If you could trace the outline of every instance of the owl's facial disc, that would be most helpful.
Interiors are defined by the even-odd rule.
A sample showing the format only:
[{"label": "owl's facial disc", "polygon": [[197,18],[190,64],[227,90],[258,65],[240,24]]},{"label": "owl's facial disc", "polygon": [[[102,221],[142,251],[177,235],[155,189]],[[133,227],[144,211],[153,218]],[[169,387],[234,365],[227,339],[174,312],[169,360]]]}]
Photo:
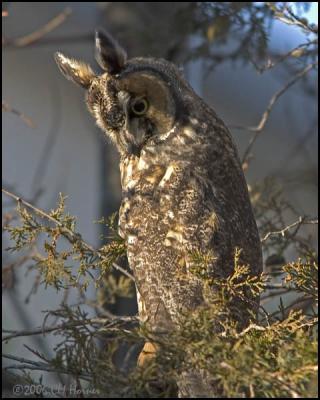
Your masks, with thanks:
[{"label": "owl's facial disc", "polygon": [[134,154],[138,156],[150,138],[162,135],[171,129],[174,123],[174,108],[169,91],[164,84],[158,80],[154,76],[143,73],[125,74],[123,78],[118,75],[113,76],[107,73],[94,78],[87,93],[87,103],[89,110],[95,118],[98,125],[112,140],[121,154]]},{"label": "owl's facial disc", "polygon": [[166,134],[171,131],[175,124],[176,114],[176,105],[173,97],[170,80],[166,79],[166,71],[159,71],[159,67],[155,60],[146,58],[127,60],[126,52],[109,34],[98,31],[96,35],[96,61],[105,72],[98,77],[87,64],[67,57],[60,53],[56,54],[55,59],[61,71],[66,78],[87,89],[86,99],[89,110],[95,118],[98,126],[112,139],[121,154],[135,154],[139,155],[142,148],[151,137],[167,138]]},{"label": "owl's facial disc", "polygon": [[129,64],[129,73],[125,70],[120,74],[118,84],[120,91],[118,95],[119,100],[122,104],[126,116],[125,121],[125,127],[127,135],[131,137],[134,144],[140,150],[147,143],[150,138],[160,136],[171,130],[175,122],[175,106],[170,92],[170,88],[153,72],[146,70],[136,71],[130,72],[131,67]]},{"label": "owl's facial disc", "polygon": [[149,100],[144,96],[137,96],[124,90],[120,90],[117,96],[125,117],[125,122],[120,131],[119,134],[128,144],[128,150],[136,154],[140,153],[141,149],[146,142],[154,133],[154,126],[150,119],[148,114],[149,106]]}]

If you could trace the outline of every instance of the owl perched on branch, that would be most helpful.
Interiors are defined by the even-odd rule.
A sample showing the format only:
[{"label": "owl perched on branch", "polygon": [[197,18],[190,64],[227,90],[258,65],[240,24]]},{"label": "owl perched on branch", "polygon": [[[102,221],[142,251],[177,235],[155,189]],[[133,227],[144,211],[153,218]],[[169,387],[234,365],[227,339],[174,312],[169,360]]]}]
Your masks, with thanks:
[{"label": "owl perched on branch", "polygon": [[[234,267],[235,248],[242,248],[242,261],[250,266],[252,275],[258,275],[262,268],[260,241],[248,194],[247,187],[237,152],[229,131],[213,110],[199,98],[184,79],[177,67],[164,59],[144,58],[128,59],[123,48],[108,33],[96,32],[96,60],[104,72],[98,76],[88,65],[56,53],[55,58],[62,73],[69,79],[85,88],[87,106],[99,126],[114,143],[120,154],[122,202],[119,214],[119,233],[126,240],[128,260],[135,277],[140,318],[148,324],[154,333],[168,331],[179,324],[179,313],[194,310],[204,303],[203,282],[189,271],[192,261],[191,254],[196,251],[206,253],[210,251],[213,256],[208,268],[227,277]],[[210,389],[201,374],[191,370],[184,375],[184,382],[178,382],[181,397],[210,396]],[[247,323],[247,316],[243,315],[243,326]],[[152,344],[146,343],[147,350],[152,348]]]}]

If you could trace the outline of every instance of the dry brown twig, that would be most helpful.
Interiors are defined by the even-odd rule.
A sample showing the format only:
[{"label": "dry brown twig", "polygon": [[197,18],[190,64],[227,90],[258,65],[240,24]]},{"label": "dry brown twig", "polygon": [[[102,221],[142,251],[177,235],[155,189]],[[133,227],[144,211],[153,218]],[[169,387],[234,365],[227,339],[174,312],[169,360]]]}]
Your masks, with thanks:
[{"label": "dry brown twig", "polygon": [[3,101],[2,102],[2,110],[8,112],[9,112],[17,116],[25,122],[29,127],[33,128],[37,127],[36,126],[32,119],[28,117],[24,114],[18,110],[10,106],[7,102]]},{"label": "dry brown twig", "polygon": [[302,70],[300,71],[290,80],[278,91],[272,96],[266,109],[262,115],[259,123],[255,126],[232,126],[236,129],[247,130],[255,133],[251,138],[243,156],[242,163],[244,169],[248,169],[248,162],[252,148],[256,141],[259,135],[264,128],[269,118],[271,112],[274,106],[279,99],[286,91],[303,77],[314,68],[319,64],[316,62],[308,65]]},{"label": "dry brown twig", "polygon": [[67,7],[63,11],[53,18],[42,27],[29,34],[19,38],[14,39],[10,39],[4,38],[3,41],[3,47],[8,45],[16,47],[23,47],[28,45],[37,41],[47,34],[55,29],[63,23],[66,19],[72,12],[71,8]]},{"label": "dry brown twig", "polygon": [[261,240],[261,242],[265,242],[268,238],[272,236],[281,235],[284,237],[286,233],[287,232],[291,229],[295,227],[297,227],[297,228],[295,232],[296,234],[298,230],[302,225],[313,224],[318,224],[318,219],[311,219],[309,220],[304,217],[300,216],[298,220],[289,225],[282,229],[277,231],[268,232]]},{"label": "dry brown twig", "polygon": [[[265,318],[260,321],[260,323],[263,323],[267,318],[270,320],[273,318],[277,317],[279,314],[284,313],[283,318],[286,318],[292,310],[300,310],[312,305],[314,302],[314,300],[312,296],[302,295],[291,302],[285,307],[281,309],[280,308],[275,311],[271,313],[267,313],[267,316],[263,317]],[[316,323],[318,322],[318,318],[314,318],[314,319],[307,322],[306,321],[306,326],[312,326]],[[260,304],[260,308],[263,308],[262,304]]]},{"label": "dry brown twig", "polygon": [[276,59],[274,61],[268,60],[268,61],[265,65],[259,66],[258,64],[254,63],[255,68],[257,69],[259,73],[264,73],[264,72],[273,68],[277,65],[283,62],[291,57],[299,57],[303,55],[308,52],[307,48],[310,46],[315,45],[318,43],[318,39],[315,39],[301,44],[295,47],[287,53],[283,54],[276,55]]},{"label": "dry brown twig", "polygon": [[[318,34],[318,26],[311,24],[304,18],[299,17],[299,16],[294,13],[289,5],[285,3],[283,10],[276,10],[275,15],[274,13],[275,18],[288,25],[293,25],[311,33]],[[271,3],[266,3],[269,4]]]},{"label": "dry brown twig", "polygon": [[30,253],[22,256],[15,261],[3,266],[2,269],[2,287],[3,289],[12,288],[13,286],[13,270],[25,264],[25,262],[33,258],[34,252],[34,248],[33,250],[32,248]]}]

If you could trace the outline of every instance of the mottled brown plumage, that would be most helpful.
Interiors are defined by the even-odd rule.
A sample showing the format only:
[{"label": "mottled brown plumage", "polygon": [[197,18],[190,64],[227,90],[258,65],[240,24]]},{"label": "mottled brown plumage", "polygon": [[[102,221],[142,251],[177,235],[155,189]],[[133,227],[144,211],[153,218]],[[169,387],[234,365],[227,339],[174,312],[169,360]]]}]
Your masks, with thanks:
[{"label": "mottled brown plumage", "polygon": [[[105,72],[97,77],[88,66],[69,59],[58,53],[55,58],[63,73],[69,78],[87,89],[87,106],[99,125],[116,145],[121,157],[120,166],[123,198],[120,210],[119,232],[127,242],[129,263],[134,273],[137,288],[140,318],[148,323],[155,333],[167,331],[178,324],[180,312],[192,310],[204,303],[203,282],[189,271],[192,251],[212,252],[213,259],[209,268],[227,277],[234,265],[234,253],[236,247],[243,249],[242,261],[250,265],[252,274],[257,276],[261,271],[261,251],[259,237],[248,194],[247,187],[237,152],[229,131],[213,110],[198,97],[173,64],[162,59],[144,58],[127,59],[124,51],[109,35],[99,32],[96,37],[97,60]],[[180,395],[188,397],[210,396],[207,382],[196,370],[184,376],[185,383],[180,383]],[[243,326],[247,321],[247,316],[243,315]]]}]

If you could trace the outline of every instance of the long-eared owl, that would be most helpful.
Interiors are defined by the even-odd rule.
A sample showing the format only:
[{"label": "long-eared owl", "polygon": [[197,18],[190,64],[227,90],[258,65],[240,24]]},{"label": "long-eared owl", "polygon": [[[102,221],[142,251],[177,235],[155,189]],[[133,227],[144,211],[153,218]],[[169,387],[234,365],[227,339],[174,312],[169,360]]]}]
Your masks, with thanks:
[{"label": "long-eared owl", "polygon": [[[66,57],[58,52],[55,57],[61,72],[68,78],[86,89],[86,104],[98,125],[114,143],[120,154],[120,165],[122,192],[122,202],[119,214],[119,233],[126,240],[128,260],[136,281],[140,319],[148,323],[154,332],[165,332],[179,322],[179,313],[193,310],[204,303],[203,282],[190,272],[191,254],[195,251],[206,252],[210,251],[213,255],[210,267],[226,276],[232,272],[235,248],[241,248],[244,262],[250,266],[252,275],[258,275],[262,268],[260,240],[238,154],[230,134],[223,122],[216,114],[191,88],[175,65],[163,59],[143,58],[128,59],[122,47],[108,33],[96,32],[96,60],[104,72],[99,76],[86,64]],[[200,375],[195,372],[189,378],[190,384],[180,388],[180,396],[191,397],[208,396],[208,390]],[[198,378],[197,384],[191,383]]]}]

